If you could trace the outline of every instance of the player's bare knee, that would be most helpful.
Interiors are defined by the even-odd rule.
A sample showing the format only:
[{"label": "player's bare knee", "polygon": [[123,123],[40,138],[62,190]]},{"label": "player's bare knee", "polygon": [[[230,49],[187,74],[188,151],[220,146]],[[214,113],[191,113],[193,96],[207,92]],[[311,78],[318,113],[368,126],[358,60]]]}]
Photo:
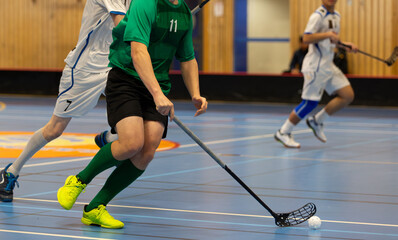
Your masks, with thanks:
[{"label": "player's bare knee", "polygon": [[150,163],[153,159],[155,155],[155,151],[146,151],[148,152],[144,152],[142,155],[142,159],[149,164],[149,161]]},{"label": "player's bare knee", "polygon": [[353,91],[352,90],[352,94],[350,94],[349,99],[348,98],[349,103],[353,102],[353,101],[355,97],[355,95]]},{"label": "player's bare knee", "polygon": [[343,95],[345,96],[342,96],[346,103],[349,104],[353,102],[355,95],[353,91],[349,91],[345,94]]},{"label": "player's bare knee", "polygon": [[155,151],[146,151],[142,150],[132,158],[130,159],[135,166],[140,169],[146,169],[149,164],[153,159],[155,154]]},{"label": "player's bare knee", "polygon": [[144,152],[141,156],[141,162],[145,167],[146,168],[153,159],[155,154],[153,151],[153,153],[151,152]]},{"label": "player's bare knee", "polygon": [[128,157],[132,157],[138,154],[142,149],[143,145],[138,143],[130,143],[132,144],[128,144],[124,145],[123,150],[124,148],[125,155],[130,156]]}]

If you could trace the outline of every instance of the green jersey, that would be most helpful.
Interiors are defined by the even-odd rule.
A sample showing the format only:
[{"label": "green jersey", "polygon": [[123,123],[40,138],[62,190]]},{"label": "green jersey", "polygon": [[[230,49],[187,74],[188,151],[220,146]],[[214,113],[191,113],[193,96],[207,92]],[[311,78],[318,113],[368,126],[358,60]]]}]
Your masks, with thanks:
[{"label": "green jersey", "polygon": [[169,78],[169,70],[174,56],[181,62],[188,61],[194,59],[194,52],[192,38],[192,30],[193,26],[191,13],[189,8],[183,0],[179,0],[178,5],[174,5],[167,0],[133,0],[128,11],[122,21],[112,30],[113,42],[110,47],[110,53],[109,57],[110,63],[110,67],[116,67],[120,68],[128,74],[138,78],[140,78],[134,67],[131,56],[131,41],[143,43],[147,46],[151,59],[154,72],[162,90],[165,95],[169,93],[171,85]]}]

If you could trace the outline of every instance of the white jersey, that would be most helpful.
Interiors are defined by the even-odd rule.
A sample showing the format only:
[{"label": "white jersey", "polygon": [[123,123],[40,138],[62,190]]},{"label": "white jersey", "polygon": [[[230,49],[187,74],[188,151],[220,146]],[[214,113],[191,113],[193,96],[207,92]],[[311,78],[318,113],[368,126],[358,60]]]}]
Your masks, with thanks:
[{"label": "white jersey", "polygon": [[83,13],[81,27],[78,42],[76,46],[68,55],[65,60],[66,64],[70,66],[72,69],[76,69],[88,72],[103,72],[109,70],[108,63],[109,48],[112,41],[112,31],[114,24],[110,13],[124,15],[128,9],[131,0],[87,0]]},{"label": "white jersey", "polygon": [[[328,72],[332,72],[333,61],[334,55],[334,50],[337,45],[331,43],[330,39],[326,39],[309,45],[309,50],[304,59],[302,68],[302,72],[316,72],[320,71]],[[329,12],[324,6],[321,6],[311,15],[306,27],[304,35],[305,34],[322,33],[331,31],[338,34],[340,30],[340,14],[336,11],[333,13]]]}]

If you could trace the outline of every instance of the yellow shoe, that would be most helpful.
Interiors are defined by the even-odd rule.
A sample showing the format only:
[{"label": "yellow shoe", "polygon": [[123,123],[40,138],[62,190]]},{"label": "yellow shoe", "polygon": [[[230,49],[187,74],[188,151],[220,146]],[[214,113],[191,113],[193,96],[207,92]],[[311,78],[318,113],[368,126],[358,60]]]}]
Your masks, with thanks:
[{"label": "yellow shoe", "polygon": [[115,229],[124,227],[124,223],[120,221],[115,219],[109,214],[104,205],[99,205],[98,207],[88,212],[86,212],[84,207],[83,216],[81,222],[87,225],[97,225],[106,228],[110,228]]},{"label": "yellow shoe", "polygon": [[80,194],[85,188],[86,184],[81,183],[77,178],[76,176],[72,175],[66,179],[65,184],[63,187],[59,188],[58,193],[57,191],[57,196],[59,204],[65,209],[68,210],[72,208],[77,198]]}]

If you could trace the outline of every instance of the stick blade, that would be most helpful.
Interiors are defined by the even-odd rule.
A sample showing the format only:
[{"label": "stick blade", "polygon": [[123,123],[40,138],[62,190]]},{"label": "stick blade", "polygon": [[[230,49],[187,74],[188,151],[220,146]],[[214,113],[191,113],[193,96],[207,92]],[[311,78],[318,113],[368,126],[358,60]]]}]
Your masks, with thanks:
[{"label": "stick blade", "polygon": [[307,203],[307,204],[300,208],[294,211],[287,213],[279,213],[275,218],[275,224],[280,227],[286,227],[293,226],[297,225],[306,221],[316,213],[316,205],[313,203]]},{"label": "stick blade", "polygon": [[386,61],[387,65],[390,66],[394,64],[398,57],[398,47],[397,45],[394,49],[393,53],[391,55]]}]

